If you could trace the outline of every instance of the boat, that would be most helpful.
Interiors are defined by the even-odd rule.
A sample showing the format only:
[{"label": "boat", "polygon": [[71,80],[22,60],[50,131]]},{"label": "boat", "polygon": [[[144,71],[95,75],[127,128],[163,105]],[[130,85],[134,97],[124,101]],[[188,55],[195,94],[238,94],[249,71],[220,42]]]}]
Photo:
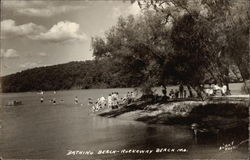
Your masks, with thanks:
[{"label": "boat", "polygon": [[24,104],[22,102],[22,101],[12,100],[8,102],[7,106],[16,106]]}]

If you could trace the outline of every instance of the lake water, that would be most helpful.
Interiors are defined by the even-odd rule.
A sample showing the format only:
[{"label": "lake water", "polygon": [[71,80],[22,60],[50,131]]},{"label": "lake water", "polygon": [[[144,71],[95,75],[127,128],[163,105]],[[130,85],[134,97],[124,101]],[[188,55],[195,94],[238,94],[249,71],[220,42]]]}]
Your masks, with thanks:
[{"label": "lake water", "polygon": [[[95,99],[101,96],[107,96],[110,92],[117,91],[121,96],[134,89],[127,89],[99,89],[81,90],[59,91],[55,94],[52,92],[45,92],[44,97],[45,101],[41,105],[40,100],[41,95],[34,92],[1,94],[1,105],[0,112],[1,116],[0,155],[5,158],[56,159],[145,159],[151,159],[186,158],[190,159],[194,158],[233,159],[244,159],[248,158],[248,149],[246,144],[232,151],[220,151],[219,147],[232,141],[239,142],[245,138],[241,136],[232,137],[234,139],[225,138],[215,142],[214,139],[201,139],[198,141],[193,138],[192,132],[188,126],[149,125],[139,122],[123,120],[116,118],[105,118],[96,116],[91,112],[90,108],[87,104],[89,96]],[[152,154],[144,153],[120,153],[123,149],[128,150],[132,149],[141,150],[153,150]],[[90,151],[95,153],[92,155],[67,155],[69,150],[76,151]],[[9,107],[5,106],[9,100],[21,100],[24,105]],[[54,97],[58,100],[64,99],[64,103],[54,105],[49,102],[49,99]],[[115,150],[120,152],[113,154],[98,154],[98,150]],[[166,152],[156,153],[157,148],[175,149],[175,152]],[[74,96],[78,96],[80,104],[74,104]],[[236,94],[240,93],[237,84],[234,90]],[[177,149],[187,149],[181,150],[177,151]]]}]

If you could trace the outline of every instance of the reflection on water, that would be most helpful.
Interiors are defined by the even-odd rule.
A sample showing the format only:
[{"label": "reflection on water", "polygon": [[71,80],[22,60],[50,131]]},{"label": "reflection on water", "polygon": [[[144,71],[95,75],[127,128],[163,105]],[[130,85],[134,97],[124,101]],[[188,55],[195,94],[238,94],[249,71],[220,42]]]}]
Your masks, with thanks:
[{"label": "reflection on water", "polygon": [[[141,122],[128,121],[115,118],[105,118],[96,116],[91,113],[88,105],[81,106],[74,104],[74,97],[78,95],[80,103],[87,104],[87,98],[91,97],[95,98],[108,95],[113,90],[83,90],[79,91],[71,91],[57,92],[57,99],[64,99],[65,103],[54,105],[48,102],[49,97],[55,96],[49,92],[44,95],[45,101],[42,105],[40,102],[40,97],[36,93],[2,94],[2,104],[6,104],[7,100],[14,99],[22,100],[25,105],[13,107],[0,107],[2,122],[0,146],[1,156],[8,158],[56,158],[79,159],[91,159],[102,158],[106,159],[111,158],[115,159],[146,158],[152,159],[179,158],[229,158],[233,159],[240,158],[247,158],[248,151],[245,145],[231,152],[219,151],[219,148],[222,143],[227,143],[233,139],[236,143],[246,138],[238,133],[235,135],[231,135],[230,139],[223,137],[218,140],[209,137],[195,140],[189,126],[176,126],[154,125],[148,125]],[[87,155],[67,156],[68,150],[91,151],[98,152],[98,150],[107,150],[140,149],[142,150],[151,149],[155,151],[158,148],[186,148],[189,152],[181,153],[169,153],[167,152],[147,154],[109,154],[101,155],[95,154],[91,156]],[[129,89],[116,89],[121,94],[125,94]]]}]

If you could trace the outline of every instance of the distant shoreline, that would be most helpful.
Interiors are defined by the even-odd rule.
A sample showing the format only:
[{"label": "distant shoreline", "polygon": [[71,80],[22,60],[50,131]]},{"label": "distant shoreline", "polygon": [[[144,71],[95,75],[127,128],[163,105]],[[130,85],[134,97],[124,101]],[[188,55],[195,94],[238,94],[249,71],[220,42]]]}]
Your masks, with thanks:
[{"label": "distant shoreline", "polygon": [[[131,89],[129,88],[133,89],[137,89],[135,88],[139,89],[141,87],[118,87],[112,88],[112,87],[110,88],[87,88],[89,89],[82,88],[84,89],[78,88],[65,89],[57,90],[42,90],[42,91],[46,92],[61,91],[65,91],[80,90],[93,90],[97,89],[95,90],[100,89]],[[29,91],[17,92],[2,92],[1,88],[0,91],[1,94],[10,93],[27,93],[36,92],[40,92],[41,90],[33,90]],[[168,88],[169,87],[174,87],[179,85],[177,84],[170,84],[165,86]],[[245,82],[231,82],[233,83],[228,83],[231,84],[242,84]],[[155,86],[157,87],[153,87],[153,89],[156,89],[161,87],[159,86]]]}]

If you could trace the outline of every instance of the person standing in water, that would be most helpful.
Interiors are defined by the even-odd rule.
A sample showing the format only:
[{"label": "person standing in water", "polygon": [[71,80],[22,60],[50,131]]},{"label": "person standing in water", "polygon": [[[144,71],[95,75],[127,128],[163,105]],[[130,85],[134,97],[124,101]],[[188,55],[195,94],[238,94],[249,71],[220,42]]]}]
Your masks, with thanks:
[{"label": "person standing in water", "polygon": [[76,95],[75,100],[75,104],[78,104],[78,97]]},{"label": "person standing in water", "polygon": [[40,99],[41,104],[42,103],[44,102],[44,98],[42,96]]}]

